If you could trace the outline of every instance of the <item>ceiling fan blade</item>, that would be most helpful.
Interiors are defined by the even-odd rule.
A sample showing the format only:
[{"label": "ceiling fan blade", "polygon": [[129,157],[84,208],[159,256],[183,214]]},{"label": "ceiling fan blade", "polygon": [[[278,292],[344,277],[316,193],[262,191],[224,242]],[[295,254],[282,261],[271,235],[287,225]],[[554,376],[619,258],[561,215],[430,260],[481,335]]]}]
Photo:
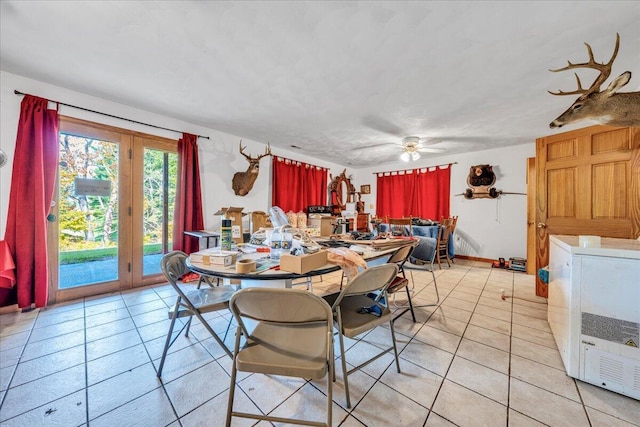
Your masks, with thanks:
[{"label": "ceiling fan blade", "polygon": [[362,118],[362,124],[370,128],[393,136],[400,137],[404,135],[403,130],[394,124],[387,120],[381,117],[373,115],[368,115]]},{"label": "ceiling fan blade", "polygon": [[424,153],[441,153],[446,151],[445,149],[437,148],[421,147],[423,148],[419,148],[418,151]]},{"label": "ceiling fan blade", "polygon": [[357,147],[351,150],[352,151],[367,149],[370,149],[384,146],[388,146],[392,145],[394,146],[398,145],[390,142],[386,142],[388,143],[384,143],[369,145]]},{"label": "ceiling fan blade", "polygon": [[439,144],[445,141],[439,138],[420,138],[420,146],[423,147],[430,147],[430,146]]}]

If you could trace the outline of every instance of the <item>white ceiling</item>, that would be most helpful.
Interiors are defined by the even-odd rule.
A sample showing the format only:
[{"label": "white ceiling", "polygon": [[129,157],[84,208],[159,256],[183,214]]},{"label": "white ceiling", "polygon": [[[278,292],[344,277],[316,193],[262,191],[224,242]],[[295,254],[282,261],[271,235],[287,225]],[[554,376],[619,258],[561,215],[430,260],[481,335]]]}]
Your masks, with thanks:
[{"label": "white ceiling", "polygon": [[[306,155],[357,168],[397,161],[403,136],[420,136],[450,154],[532,142],[538,137],[555,133],[547,125],[573,102],[575,96],[551,96],[546,90],[575,90],[575,81],[570,72],[552,73],[547,70],[564,66],[567,60],[586,62],[588,54],[582,42],[590,43],[599,62],[609,60],[619,32],[622,46],[613,67],[612,78],[627,70],[636,73],[624,91],[640,90],[640,1],[543,2],[539,1],[453,2],[323,2],[83,1],[0,1],[0,65],[3,70],[253,140],[289,149],[294,145]],[[583,82],[590,83],[594,75],[584,73]]]}]

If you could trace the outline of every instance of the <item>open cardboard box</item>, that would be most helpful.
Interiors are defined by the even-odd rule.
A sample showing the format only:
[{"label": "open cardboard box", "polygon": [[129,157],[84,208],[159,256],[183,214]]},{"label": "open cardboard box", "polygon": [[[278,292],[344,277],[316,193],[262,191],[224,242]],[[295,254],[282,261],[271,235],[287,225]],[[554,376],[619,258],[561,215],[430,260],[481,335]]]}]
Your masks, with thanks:
[{"label": "open cardboard box", "polygon": [[213,215],[223,215],[223,219],[230,219],[232,222],[232,240],[236,243],[243,243],[243,226],[242,219],[245,214],[246,213],[242,213],[243,207],[228,207],[230,208],[223,207]]},{"label": "open cardboard box", "polygon": [[327,250],[321,250],[315,253],[298,256],[287,254],[281,255],[280,262],[280,270],[300,274],[308,272],[321,267],[327,264]]}]

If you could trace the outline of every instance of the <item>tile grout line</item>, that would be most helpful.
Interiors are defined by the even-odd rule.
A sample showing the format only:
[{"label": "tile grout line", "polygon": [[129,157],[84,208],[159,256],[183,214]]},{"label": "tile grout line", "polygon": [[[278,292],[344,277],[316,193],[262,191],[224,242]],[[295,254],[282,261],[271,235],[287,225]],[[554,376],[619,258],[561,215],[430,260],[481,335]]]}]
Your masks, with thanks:
[{"label": "tile grout line", "polygon": [[84,362],[85,384],[85,389],[84,387],[85,395],[85,418],[86,426],[89,427],[90,426],[89,415],[89,397],[88,366],[87,341],[87,328],[86,321],[87,323],[86,308],[86,300],[87,299],[83,298],[83,313],[84,335]]},{"label": "tile grout line", "polygon": [[[33,321],[33,323],[29,329],[29,333],[20,351],[20,355],[18,357],[10,378],[9,382],[7,383],[7,387],[3,395],[1,400],[0,398],[0,408],[4,407],[3,406],[9,391],[11,388],[11,384],[13,381],[19,365],[21,361],[35,325],[36,321],[40,314],[40,310],[38,307],[38,311]],[[16,414],[13,418],[23,414]]]},{"label": "tile grout line", "polygon": [[[450,363],[446,371],[442,377],[442,380],[434,397],[431,407],[428,412],[427,417],[423,423],[423,427],[425,426],[429,419],[429,418],[433,412],[440,417],[457,426],[453,421],[438,413],[432,410],[440,394],[442,388],[444,384],[447,379],[447,375],[455,358],[465,333],[469,325],[471,318],[471,316],[466,324],[466,325],[460,336],[460,340],[457,345]],[[456,285],[450,290],[437,308],[439,308],[446,299],[450,297],[451,292],[456,289],[468,274],[475,264],[475,262],[467,267],[467,271],[460,278],[456,283]],[[478,303],[476,300],[476,306],[474,306],[474,312]]]},{"label": "tile grout line", "polygon": [[[512,358],[513,334],[513,318],[514,298],[510,298],[511,309],[510,310],[509,352],[509,357],[507,381],[507,411],[506,415],[507,427],[509,424],[509,418],[511,407],[511,398]],[[514,273],[512,273],[511,284],[511,295],[513,296],[515,293],[515,278]],[[501,290],[502,298],[504,298],[504,290]]]}]

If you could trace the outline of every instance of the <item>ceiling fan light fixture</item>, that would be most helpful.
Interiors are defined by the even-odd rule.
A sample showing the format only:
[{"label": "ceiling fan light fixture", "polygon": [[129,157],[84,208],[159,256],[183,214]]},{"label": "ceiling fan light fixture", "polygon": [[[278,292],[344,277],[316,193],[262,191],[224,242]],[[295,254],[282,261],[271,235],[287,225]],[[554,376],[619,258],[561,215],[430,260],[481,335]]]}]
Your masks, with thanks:
[{"label": "ceiling fan light fixture", "polygon": [[406,151],[402,153],[400,157],[402,161],[408,162],[410,159],[410,154]]},{"label": "ceiling fan light fixture", "polygon": [[418,160],[421,157],[419,153],[415,151],[411,153],[411,160],[414,161]]},{"label": "ceiling fan light fixture", "polygon": [[418,145],[420,141],[419,137],[413,136],[409,136],[402,139],[404,140],[402,141],[404,146],[416,146]]}]

